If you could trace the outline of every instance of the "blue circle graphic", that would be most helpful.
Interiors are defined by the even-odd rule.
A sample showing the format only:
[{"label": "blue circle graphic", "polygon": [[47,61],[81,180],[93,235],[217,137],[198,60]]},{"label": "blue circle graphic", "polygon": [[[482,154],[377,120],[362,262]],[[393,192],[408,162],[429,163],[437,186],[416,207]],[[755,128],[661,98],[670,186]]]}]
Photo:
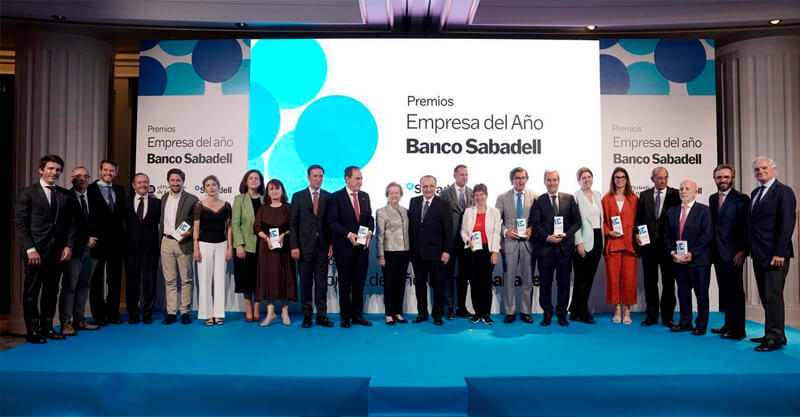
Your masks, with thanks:
[{"label": "blue circle graphic", "polygon": [[714,60],[707,60],[703,72],[695,79],[687,83],[687,91],[689,95],[716,95],[716,85],[715,62]]},{"label": "blue circle graphic", "polygon": [[669,82],[659,73],[654,64],[647,62],[637,62],[627,67],[630,75],[630,85],[627,95],[669,95],[670,89]]},{"label": "blue circle graphic", "polygon": [[156,59],[146,56],[140,56],[139,71],[139,96],[159,96],[164,93],[167,83],[167,75],[163,66]]},{"label": "blue circle graphic", "polygon": [[205,80],[214,83],[221,83],[233,77],[239,70],[242,64],[242,50],[238,41],[231,39],[218,39],[214,40],[204,40],[198,41],[193,50],[192,55],[192,65],[199,76]]},{"label": "blue circle graphic", "polygon": [[254,158],[249,160],[247,165],[247,169],[249,170],[251,169],[255,169],[262,173],[263,176],[265,166],[264,161],[263,155],[259,155]]},{"label": "blue circle graphic", "polygon": [[237,73],[230,79],[222,83],[222,91],[223,95],[241,95],[248,94],[250,83],[250,60],[244,59],[242,63],[241,67]]},{"label": "blue circle graphic", "polygon": [[158,45],[159,41],[145,40],[147,41],[141,41],[140,44],[140,51],[146,51],[151,49],[157,45]]},{"label": "blue circle graphic", "polygon": [[647,55],[652,54],[655,50],[656,46],[658,42],[658,39],[621,39],[620,42],[620,46],[627,51],[635,55]]},{"label": "blue circle graphic", "polygon": [[665,39],[659,41],[656,47],[654,59],[656,66],[661,74],[668,80],[678,83],[685,83],[698,77],[705,67],[706,61],[706,55],[702,43],[698,40]]},{"label": "blue circle graphic", "polygon": [[166,53],[170,55],[177,56],[184,56],[190,54],[193,50],[198,41],[196,40],[166,40],[159,43],[162,50]]},{"label": "blue circle graphic", "polygon": [[268,159],[267,166],[269,178],[279,178],[283,183],[286,191],[290,196],[293,192],[303,188],[307,185],[306,170],[304,163],[298,155],[296,151],[296,142],[294,132],[288,132],[278,140],[275,146],[272,150]]},{"label": "blue circle graphic", "polygon": [[259,155],[263,154],[274,142],[280,127],[280,111],[276,101],[268,91],[259,85],[251,84],[249,98],[250,108],[249,133],[248,158],[252,159]]},{"label": "blue circle graphic", "polygon": [[602,51],[602,49],[607,49],[615,45],[620,40],[618,39],[600,39],[599,42],[599,47]]},{"label": "blue circle graphic", "polygon": [[203,95],[205,90],[205,83],[196,73],[190,64],[186,63],[176,63],[166,67],[167,79],[167,86],[163,95],[183,96],[190,95]]},{"label": "blue circle graphic", "polygon": [[345,167],[352,165],[363,167],[370,161],[376,149],[378,141],[378,129],[374,118],[368,109],[360,102],[352,98],[344,96],[326,96],[312,103],[304,110],[298,120],[295,131],[296,151],[306,165],[321,164],[334,173],[343,171]]},{"label": "blue circle graphic", "polygon": [[612,95],[623,95],[627,93],[630,82],[630,77],[627,69],[621,61],[615,57],[605,54],[600,54],[600,78],[601,94]]},{"label": "blue circle graphic", "polygon": [[266,39],[256,42],[251,51],[251,81],[264,87],[275,97],[281,109],[291,109],[300,107],[311,101],[320,91],[325,81],[327,73],[327,63],[324,51],[317,41],[312,39]]}]

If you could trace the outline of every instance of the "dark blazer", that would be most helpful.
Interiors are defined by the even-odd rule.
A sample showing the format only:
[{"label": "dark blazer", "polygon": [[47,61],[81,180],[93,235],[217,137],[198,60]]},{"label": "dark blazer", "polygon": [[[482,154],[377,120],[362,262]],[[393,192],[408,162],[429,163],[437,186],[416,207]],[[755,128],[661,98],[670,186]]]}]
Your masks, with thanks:
[{"label": "dark blazer", "polygon": [[443,252],[453,254],[453,232],[452,209],[448,203],[440,197],[434,195],[423,222],[421,218],[424,196],[411,198],[408,211],[410,250],[413,258],[420,259],[426,261],[440,260]]},{"label": "dark blazer", "polygon": [[158,255],[160,242],[159,224],[159,220],[161,212],[161,201],[154,197],[148,195],[147,199],[148,203],[147,213],[142,221],[139,220],[135,211],[135,204],[138,204],[138,195],[135,194],[126,198],[125,199],[123,210],[125,215],[126,249],[126,254],[133,255]]},{"label": "dark blazer", "polygon": [[[194,207],[199,201],[195,195],[189,193],[184,190],[179,198],[175,223],[176,224],[172,226],[176,228],[184,221],[193,227],[194,213]],[[169,196],[169,192],[166,192],[161,198],[160,208],[159,229],[159,236],[164,233],[163,225],[167,203]],[[190,235],[178,243],[182,253],[189,254],[193,252],[193,240]]]},{"label": "dark blazer", "polygon": [[73,213],[74,203],[70,198],[69,191],[57,185],[51,197],[57,208],[53,211],[44,190],[38,181],[19,192],[15,208],[15,228],[22,241],[23,255],[31,248],[35,248],[38,254],[43,258],[49,256],[52,250],[59,253],[66,247],[74,248],[76,236],[76,226]]},{"label": "dark blazer", "polygon": [[[707,266],[711,264],[711,242],[713,239],[713,234],[711,215],[709,207],[700,203],[696,200],[685,221],[683,233],[680,239],[687,242],[689,252],[692,254],[692,260],[687,265],[691,267],[700,266]],[[664,235],[663,239],[665,245],[670,252],[676,250],[676,242],[679,238],[679,232],[680,218],[682,207],[671,207],[665,214]]]},{"label": "dark blazer", "polygon": [[640,193],[637,209],[635,222],[635,226],[643,225],[647,225],[650,239],[653,244],[642,246],[635,245],[637,252],[641,255],[650,255],[659,247],[658,243],[663,242],[664,236],[664,231],[665,215],[670,207],[680,206],[681,202],[678,190],[671,187],[666,188],[663,205],[660,218],[655,218],[655,204],[654,200],[655,192],[654,186]]},{"label": "dark blazer", "polygon": [[[84,215],[79,199],[73,187],[68,191],[70,196],[70,201],[73,205],[73,210],[76,229],[75,241],[75,245],[73,248],[72,257],[75,258],[80,257],[88,247],[86,246],[90,237],[89,230],[89,217],[91,217],[91,211],[88,217]],[[86,203],[88,207],[88,194],[86,197]]]},{"label": "dark blazer", "polygon": [[[460,240],[459,233],[464,214],[464,210],[459,206],[458,195],[455,184],[452,184],[441,191],[439,195],[449,206],[451,209],[451,215],[452,229],[454,234],[454,238],[458,236]],[[466,203],[466,207],[470,207],[474,205],[473,190],[469,187],[465,186],[464,189]]]},{"label": "dark blazer", "polygon": [[553,243],[547,242],[547,236],[553,234],[555,213],[548,193],[544,193],[538,197],[531,210],[528,221],[533,231],[531,238],[536,242],[534,252],[535,256],[571,256],[575,249],[574,240],[575,233],[580,229],[582,222],[579,209],[573,195],[559,192],[558,197],[559,213],[563,218],[564,231],[566,235],[560,243]]},{"label": "dark blazer", "polygon": [[89,228],[90,236],[98,239],[97,243],[91,250],[92,256],[96,258],[105,256],[112,253],[119,253],[121,248],[118,244],[123,237],[124,229],[123,223],[124,214],[123,207],[125,198],[123,188],[115,184],[112,185],[112,191],[115,196],[115,203],[113,213],[109,208],[104,197],[105,190],[101,190],[96,181],[88,185],[87,194],[89,209],[91,215],[89,219]]},{"label": "dark blazer", "polygon": [[719,192],[712,194],[709,198],[709,206],[711,214],[714,237],[712,241],[712,258],[728,262],[732,261],[736,253],[741,251],[747,254],[748,248],[748,229],[747,225],[750,206],[750,197],[732,188],[725,199],[721,208],[719,206]]},{"label": "dark blazer", "polygon": [[325,214],[331,194],[325,190],[319,189],[318,213],[314,216],[312,195],[308,187],[293,194],[291,201],[290,228],[290,249],[300,249],[303,256],[310,256],[317,245],[326,251],[331,241],[331,230],[325,219]]},{"label": "dark blazer", "polygon": [[370,199],[368,194],[362,191],[358,191],[358,197],[360,213],[357,221],[352,203],[345,187],[331,194],[325,215],[329,226],[332,232],[332,240],[335,253],[340,256],[350,256],[355,249],[364,250],[369,248],[357,248],[352,245],[347,237],[349,233],[357,234],[360,226],[365,226],[370,230],[374,232],[374,219],[371,210]]},{"label": "dark blazer", "polygon": [[[796,198],[792,189],[776,180],[755,206],[751,208],[749,218],[750,252],[753,258],[759,260],[768,260],[775,256],[786,258],[793,258],[793,247],[791,239],[796,221]],[[757,196],[758,187],[751,194],[752,200]]]}]

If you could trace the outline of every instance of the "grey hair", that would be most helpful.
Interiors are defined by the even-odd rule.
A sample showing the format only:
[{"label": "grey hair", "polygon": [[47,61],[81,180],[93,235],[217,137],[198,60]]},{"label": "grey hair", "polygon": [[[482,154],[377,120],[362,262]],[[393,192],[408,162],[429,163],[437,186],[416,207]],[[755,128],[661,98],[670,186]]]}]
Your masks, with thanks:
[{"label": "grey hair", "polygon": [[435,184],[437,183],[437,179],[433,175],[427,174],[428,175],[423,175],[420,179],[420,184],[422,184],[423,180],[427,178],[433,179],[433,180]]},{"label": "grey hair", "polygon": [[776,168],[777,167],[775,161],[771,158],[764,156],[758,156],[753,160],[752,164],[753,168],[759,160],[765,160],[769,161],[770,165],[772,168]]},{"label": "grey hair", "polygon": [[544,171],[543,180],[546,180],[548,174],[549,174],[553,173],[557,175],[560,181],[560,173],[556,170],[551,170],[547,169]]}]

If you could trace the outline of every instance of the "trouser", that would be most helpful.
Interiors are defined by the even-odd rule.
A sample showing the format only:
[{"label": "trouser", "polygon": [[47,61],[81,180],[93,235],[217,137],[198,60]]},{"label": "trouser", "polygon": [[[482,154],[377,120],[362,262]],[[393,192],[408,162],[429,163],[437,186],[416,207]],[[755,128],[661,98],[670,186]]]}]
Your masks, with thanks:
[{"label": "trouser", "polygon": [[27,259],[27,254],[23,254],[25,265],[25,276],[23,292],[23,311],[27,332],[30,333],[41,329],[46,330],[52,329],[52,323],[56,308],[60,279],[67,262],[60,261],[61,251],[52,250],[47,256],[41,256],[40,264],[36,265],[30,264]]},{"label": "trouser", "polygon": [[444,266],[439,259],[433,260],[423,260],[418,258],[412,259],[412,263],[414,274],[414,280],[418,311],[419,316],[428,316],[428,285],[430,282],[433,298],[433,304],[431,313],[434,318],[442,318],[444,311],[444,300],[442,280],[444,273]]},{"label": "trouser", "polygon": [[755,276],[761,302],[765,312],[765,338],[780,342],[785,339],[785,317],[783,293],[787,274],[789,269],[790,259],[785,257],[783,267],[778,267],[770,265],[771,259],[761,260],[754,259],[753,261]]},{"label": "trouser", "polygon": [[[673,267],[674,263],[668,251],[662,246],[654,246],[655,254],[642,255],[642,263],[644,278],[645,295],[646,305],[646,315],[649,320],[657,322],[659,314],[659,306],[663,324],[673,320],[676,303],[675,288],[675,280]],[[659,276],[659,268],[661,272],[662,293],[659,300],[659,290],[658,286]]]},{"label": "trouser", "polygon": [[106,253],[96,259],[96,265],[91,279],[90,288],[90,305],[93,319],[102,322],[110,320],[119,319],[119,312],[121,293],[121,277],[123,262],[123,257],[121,253],[115,253],[108,249]]},{"label": "trouser", "polygon": [[385,316],[394,316],[403,314],[403,302],[405,290],[406,279],[409,262],[409,251],[388,251],[384,252],[385,264],[383,268],[384,284],[384,294]]},{"label": "trouser", "polygon": [[515,315],[517,310],[516,300],[517,296],[516,285],[517,277],[521,278],[522,291],[519,311],[524,314],[531,314],[532,310],[533,294],[533,271],[536,267],[537,260],[532,254],[525,240],[517,240],[505,239],[503,250],[503,301],[504,311],[506,315]]},{"label": "trouser", "polygon": [[336,265],[338,276],[339,292],[340,316],[342,320],[361,319],[363,310],[363,298],[364,288],[368,266],[368,250],[360,248],[354,248],[352,253],[348,256],[336,256],[336,252],[334,252]]},{"label": "trouser", "polygon": [[569,300],[570,286],[571,260],[571,256],[566,255],[554,255],[556,256],[537,257],[540,273],[540,284],[539,302],[545,317],[552,317],[554,312],[551,293],[554,272],[557,284],[557,304],[555,308],[555,314],[559,317],[565,317]]},{"label": "trouser", "polygon": [[[299,260],[299,272],[300,278],[302,310],[305,317],[311,317],[314,305],[316,306],[317,316],[319,318],[325,317],[327,312],[327,297],[328,287],[327,283],[328,271],[328,265],[327,248],[322,248],[317,245],[307,257],[304,253]],[[312,293],[314,302],[312,305]]]},{"label": "trouser", "polygon": [[495,266],[491,264],[491,252],[485,248],[474,252],[468,250],[464,251],[467,264],[466,272],[469,279],[471,291],[471,297],[476,316],[487,315],[491,313],[492,295],[492,272]]},{"label": "trouser", "polygon": [[573,258],[574,279],[572,299],[568,310],[573,314],[579,316],[591,316],[588,307],[588,302],[594,279],[603,250],[602,234],[601,229],[594,229],[594,245],[591,251],[587,252],[585,258],[580,256],[576,249]]},{"label": "trouser", "polygon": [[201,261],[198,262],[198,319],[221,318],[225,317],[225,286],[227,261],[226,260],[227,242],[212,243],[199,241],[199,247],[201,254]]},{"label": "trouser", "polygon": [[692,266],[681,264],[675,265],[675,273],[678,291],[680,310],[680,320],[679,324],[683,326],[687,325],[691,326],[693,310],[691,294],[693,289],[697,302],[697,307],[698,313],[695,323],[695,327],[700,330],[706,330],[708,322],[709,312],[709,302],[710,266]]},{"label": "trouser", "polygon": [[[156,283],[158,260],[158,255],[150,255],[128,254],[126,258],[126,305],[130,318],[138,317],[140,312],[144,318],[151,318],[154,306],[156,295]],[[141,309],[139,304],[140,298],[141,293]]]},{"label": "trouser", "polygon": [[745,296],[743,278],[743,265],[737,266],[731,261],[725,261],[717,259],[714,264],[719,289],[720,305],[723,312],[722,306],[724,305],[725,318],[724,327],[730,332],[737,335],[745,335],[745,305],[746,301]]},{"label": "trouser", "polygon": [[178,278],[180,278],[181,285],[180,296],[180,314],[188,314],[191,310],[191,306],[193,294],[192,257],[192,253],[184,254],[181,249],[177,240],[163,236],[161,243],[161,262],[165,285],[165,293],[167,313],[176,315],[178,310]]},{"label": "trouser", "polygon": [[90,256],[90,252],[87,247],[79,256],[70,259],[65,267],[61,285],[61,292],[59,298],[59,319],[62,324],[75,320],[76,321],[84,319],[85,311],[85,305],[89,295],[91,279],[96,263],[95,259]]},{"label": "trouser", "polygon": [[[460,239],[460,233],[455,238],[453,253],[445,267],[444,292],[445,314],[460,314],[464,315],[467,313],[466,306],[466,298],[468,283],[468,273],[465,258],[464,242]],[[456,269],[456,264],[458,267],[458,275],[455,275]],[[454,283],[455,285],[455,294],[454,291]]]},{"label": "trouser", "polygon": [[622,304],[627,305],[632,305],[637,304],[637,256],[632,254],[621,251],[609,253],[605,258],[605,265],[607,282],[606,301],[607,304],[616,305]]}]

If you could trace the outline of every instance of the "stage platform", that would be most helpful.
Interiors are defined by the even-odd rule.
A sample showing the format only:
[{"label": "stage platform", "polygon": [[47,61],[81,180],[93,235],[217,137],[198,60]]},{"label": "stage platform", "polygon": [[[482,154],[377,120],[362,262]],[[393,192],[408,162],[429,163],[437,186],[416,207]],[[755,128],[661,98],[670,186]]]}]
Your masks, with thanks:
[{"label": "stage platform", "polygon": [[[242,313],[229,313],[223,326],[205,327],[202,321],[164,326],[159,321],[150,325],[110,325],[97,332],[84,331],[69,340],[38,345],[25,344],[0,353],[0,412],[4,415],[339,415],[526,415],[800,415],[800,331],[787,328],[788,346],[778,352],[758,353],[750,341],[724,341],[716,335],[674,334],[662,326],[640,327],[641,315],[634,315],[634,325],[613,324],[608,315],[596,315],[597,325],[571,323],[569,327],[551,326],[529,325],[518,321],[506,326],[498,314],[495,325],[473,324],[461,318],[439,327],[431,323],[385,326],[381,316],[370,316],[374,326],[340,329],[335,315],[336,327],[301,329],[299,315],[288,328],[277,322],[266,328],[243,321]],[[763,326],[748,322],[748,336],[762,336]],[[714,312],[710,325],[720,326],[722,315]]]}]

